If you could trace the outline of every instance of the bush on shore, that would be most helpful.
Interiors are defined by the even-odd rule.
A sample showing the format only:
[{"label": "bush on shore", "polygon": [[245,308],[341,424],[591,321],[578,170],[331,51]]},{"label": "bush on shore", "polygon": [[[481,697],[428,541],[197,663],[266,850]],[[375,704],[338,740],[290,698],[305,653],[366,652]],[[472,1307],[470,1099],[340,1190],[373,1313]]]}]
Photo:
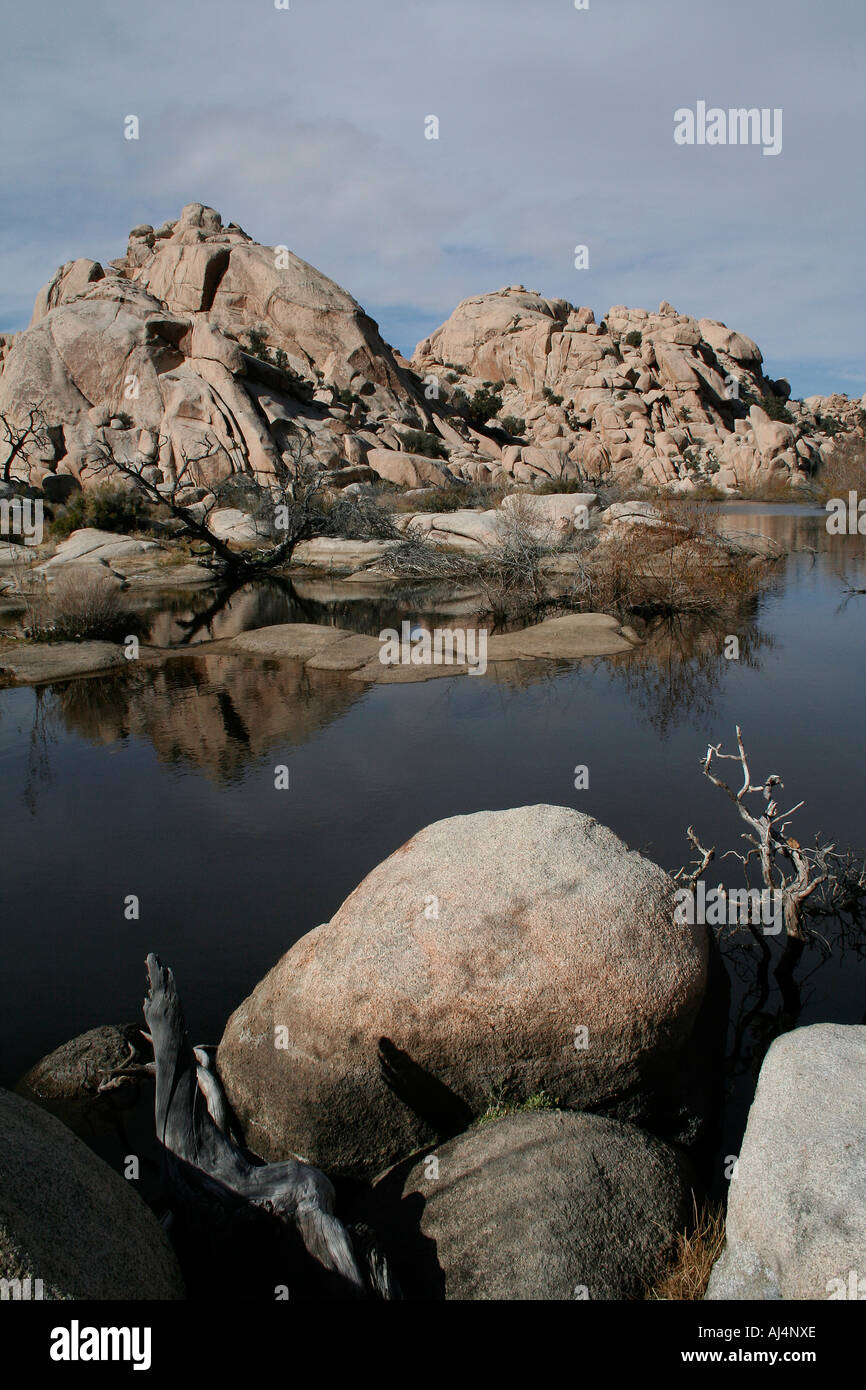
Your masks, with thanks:
[{"label": "bush on shore", "polygon": [[73,566],[59,578],[50,590],[46,586],[31,602],[31,625],[27,634],[31,640],[40,642],[98,640],[120,640],[128,634],[135,621],[120,592],[116,579],[102,573],[94,566]]}]

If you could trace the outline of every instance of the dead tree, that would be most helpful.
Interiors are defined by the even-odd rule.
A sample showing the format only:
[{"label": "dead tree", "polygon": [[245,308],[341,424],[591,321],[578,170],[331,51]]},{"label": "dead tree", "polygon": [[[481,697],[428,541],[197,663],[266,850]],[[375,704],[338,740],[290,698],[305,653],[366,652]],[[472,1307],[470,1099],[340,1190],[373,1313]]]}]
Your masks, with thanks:
[{"label": "dead tree", "polygon": [[[261,487],[252,474],[238,473],[207,490],[209,497],[198,504],[186,500],[183,494],[202,487],[202,466],[221,451],[221,446],[210,436],[205,434],[203,451],[194,455],[183,453],[173,479],[168,484],[162,480],[162,471],[151,461],[140,459],[129,461],[116,458],[107,444],[95,446],[93,471],[110,479],[117,475],[132,483],[145,499],[155,507],[164,506],[181,527],[177,535],[209,546],[217,565],[234,576],[251,577],[287,564],[297,543],[317,534],[322,521],[320,501],[325,471],[313,455],[311,432],[305,427],[296,425],[292,434],[288,436],[272,477]],[[241,477],[250,481],[257,489],[270,517],[271,543],[248,551],[236,551],[210,529],[209,518],[221,506],[221,494]]]},{"label": "dead tree", "polygon": [[[831,859],[835,853],[835,846],[818,843],[814,849],[804,849],[789,832],[791,816],[805,804],[802,800],[781,812],[775,791],[784,787],[779,775],[769,774],[762,783],[753,783],[740,727],[736,725],[737,753],[722,753],[722,745],[709,745],[702,764],[704,775],[727,795],[750,830],[741,837],[751,846],[745,854],[730,849],[723,857],[739,858],[748,881],[750,863],[758,861],[763,887],[781,893],[784,924],[788,939],[804,941],[803,921],[804,905],[817,889],[828,881]],[[700,857],[692,874],[687,877],[684,868],[676,875],[693,886],[715,856],[715,848],[704,850],[690,825],[687,835]],[[723,759],[740,763],[743,779],[737,791],[714,772],[715,764]],[[764,809],[748,804],[746,797],[763,797]]]},{"label": "dead tree", "polygon": [[24,423],[17,424],[5,414],[0,413],[0,437],[3,441],[5,456],[0,467],[3,483],[11,482],[11,470],[16,459],[20,460],[25,468],[29,478],[30,463],[28,452],[29,446],[45,447],[49,442],[46,425],[40,405],[30,405],[23,407],[27,414]]},{"label": "dead tree", "polygon": [[[221,1086],[205,1049],[192,1049],[172,972],[152,953],[146,958],[149,986],[144,1013],[154,1051],[156,1133],[164,1152],[172,1200],[182,1210],[197,1209],[205,1221],[213,1220],[213,1211],[230,1221],[252,1209],[298,1234],[309,1257],[323,1270],[329,1272],[349,1295],[363,1296],[370,1290],[384,1298],[395,1296],[387,1266],[379,1250],[369,1250],[364,1278],[348,1231],[334,1214],[335,1191],[326,1174],[297,1158],[275,1163],[256,1162],[234,1142],[228,1131],[228,1109]],[[118,1068],[118,1079],[141,1073],[141,1068]],[[107,1076],[104,1085],[110,1087],[114,1074]]]}]

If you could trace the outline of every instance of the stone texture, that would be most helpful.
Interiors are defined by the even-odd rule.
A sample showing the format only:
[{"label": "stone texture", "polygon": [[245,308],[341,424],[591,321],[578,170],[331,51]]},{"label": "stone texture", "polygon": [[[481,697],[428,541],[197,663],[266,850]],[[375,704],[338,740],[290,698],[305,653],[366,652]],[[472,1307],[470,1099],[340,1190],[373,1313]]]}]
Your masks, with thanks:
[{"label": "stone texture", "polygon": [[175,1256],[158,1220],[135,1193],[134,1185],[118,1176],[53,1116],[20,1097],[0,1089],[0,1280],[41,1280],[45,1300],[138,1300],[184,1298],[183,1283]]},{"label": "stone texture", "polygon": [[19,648],[13,647],[0,650],[0,684],[38,685],[126,668],[130,665],[125,658],[123,647],[102,641],[52,643]]},{"label": "stone texture", "polygon": [[593,1115],[565,1112],[518,1113],[472,1128],[433,1151],[439,1175],[431,1179],[429,1155],[411,1168],[402,1185],[399,1220],[390,1244],[402,1288],[409,1298],[486,1300],[640,1299],[658,1279],[691,1213],[689,1173],[678,1151],[631,1126]]},{"label": "stone texture", "polygon": [[[220,1047],[219,1070],[251,1146],[271,1159],[297,1151],[330,1172],[374,1172],[480,1115],[502,1085],[519,1101],[545,1088],[565,1103],[651,1124],[684,1128],[690,1121],[661,1119],[679,1107],[679,1070],[705,992],[709,940],[705,929],[674,925],[672,880],[590,817],[563,807],[533,806],[450,818],[426,827],[370,873],[332,918],[295,944],[230,1018]],[[278,1025],[288,1029],[288,1050],[273,1046]],[[576,1028],[588,1028],[588,1048],[576,1047]]]},{"label": "stone texture", "polygon": [[712,1299],[806,1300],[850,1297],[850,1274],[854,1270],[861,1300],[866,1294],[866,1026],[818,1024],[793,1030],[775,1040],[764,1059],[728,1199],[726,1248],[713,1269],[706,1297]]}]

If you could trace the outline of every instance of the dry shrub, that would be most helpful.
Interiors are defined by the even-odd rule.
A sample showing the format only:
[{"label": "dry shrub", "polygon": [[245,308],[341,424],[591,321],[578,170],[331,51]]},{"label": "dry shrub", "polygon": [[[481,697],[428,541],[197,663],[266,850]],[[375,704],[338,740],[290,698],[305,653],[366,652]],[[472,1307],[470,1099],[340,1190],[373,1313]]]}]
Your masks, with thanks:
[{"label": "dry shrub", "polygon": [[115,580],[95,566],[74,566],[61,576],[51,590],[46,590],[41,597],[38,615],[30,636],[36,641],[68,641],[117,638],[129,631],[130,614]]},{"label": "dry shrub", "polygon": [[732,610],[755,595],[765,577],[770,562],[738,550],[735,544],[719,535],[711,513],[700,501],[658,503],[660,525],[631,524],[605,540],[592,557],[592,566],[583,578],[587,599],[605,609],[647,616],[694,613],[706,616]]},{"label": "dry shrub", "polygon": [[670,1301],[701,1301],[705,1295],[711,1271],[723,1248],[725,1239],[725,1217],[722,1205],[708,1205],[698,1210],[696,1202],[692,1229],[679,1233],[677,1240],[677,1248],[673,1264],[665,1276],[646,1295],[647,1299]]},{"label": "dry shrub", "polygon": [[850,437],[837,443],[834,451],[823,464],[814,482],[813,494],[817,500],[824,502],[832,498],[847,498],[849,491],[856,491],[860,497],[866,497],[866,442],[861,437]]}]

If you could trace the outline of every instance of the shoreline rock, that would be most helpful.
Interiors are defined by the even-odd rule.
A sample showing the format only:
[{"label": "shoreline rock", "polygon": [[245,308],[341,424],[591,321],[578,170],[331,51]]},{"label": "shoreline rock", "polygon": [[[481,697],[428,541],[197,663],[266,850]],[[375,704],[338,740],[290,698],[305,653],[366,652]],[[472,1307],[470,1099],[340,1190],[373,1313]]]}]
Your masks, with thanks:
[{"label": "shoreline rock", "polygon": [[570,808],[541,805],[455,817],[429,825],[368,874],[330,921],[299,940],[231,1016],[217,1054],[220,1074],[250,1146],[272,1160],[297,1151],[332,1174],[373,1174],[421,1147],[467,1127],[502,1087],[518,1102],[545,1090],[566,1107],[599,1111],[653,1129],[662,1137],[691,1142],[696,1122],[682,1093],[694,1065],[693,1036],[708,983],[709,937],[706,929],[673,923],[674,882],[661,869],[625,846],[608,828]]}]

